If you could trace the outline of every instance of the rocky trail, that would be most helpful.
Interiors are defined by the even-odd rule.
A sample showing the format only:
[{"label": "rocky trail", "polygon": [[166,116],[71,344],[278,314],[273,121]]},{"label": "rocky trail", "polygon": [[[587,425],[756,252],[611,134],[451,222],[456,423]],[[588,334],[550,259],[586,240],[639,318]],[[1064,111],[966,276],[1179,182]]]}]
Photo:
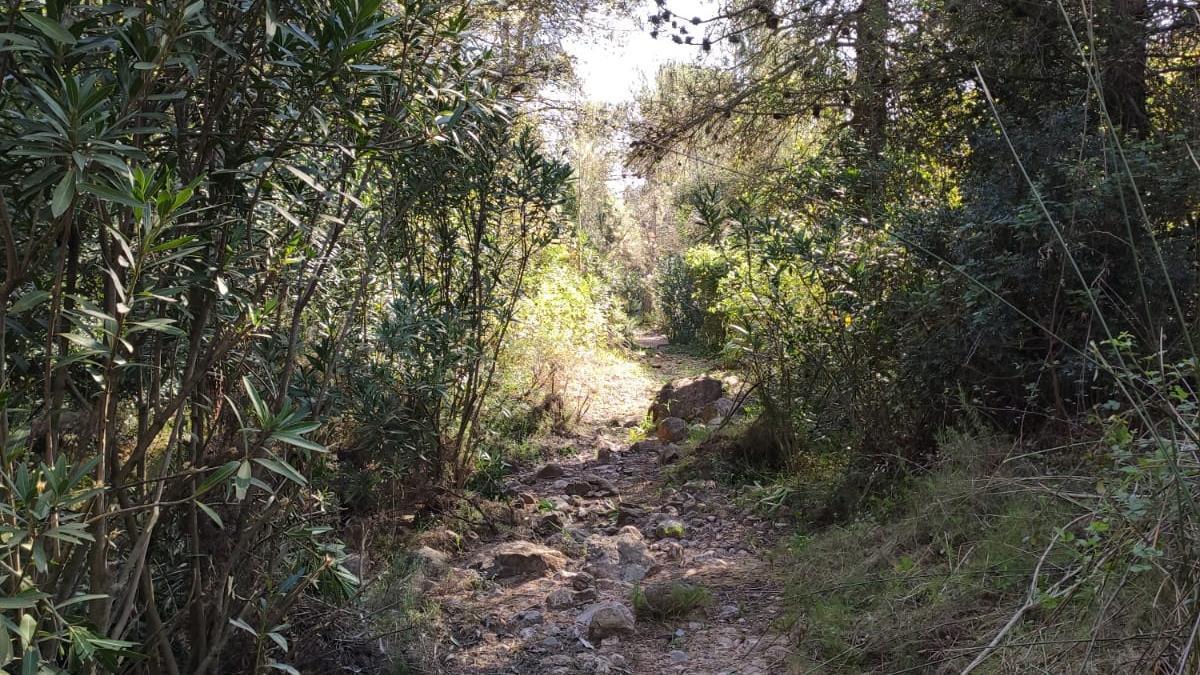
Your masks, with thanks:
[{"label": "rocky trail", "polygon": [[[519,474],[509,485],[515,495],[508,525],[467,542],[465,550],[447,554],[430,545],[417,552],[437,571],[426,596],[438,605],[447,637],[436,660],[441,673],[488,674],[511,673],[596,673],[761,675],[786,672],[787,640],[776,631],[782,611],[781,584],[767,559],[787,524],[758,517],[736,499],[737,492],[712,480],[671,481],[668,466],[684,448],[651,440],[629,444],[629,435],[664,382],[705,369],[698,360],[666,351],[664,338],[650,335],[639,339],[644,350],[634,367],[599,378],[597,401],[607,402],[584,417],[573,453]],[[716,405],[718,412],[731,413],[727,402]],[[688,425],[666,432],[687,433]],[[709,400],[704,417],[715,412]]]}]

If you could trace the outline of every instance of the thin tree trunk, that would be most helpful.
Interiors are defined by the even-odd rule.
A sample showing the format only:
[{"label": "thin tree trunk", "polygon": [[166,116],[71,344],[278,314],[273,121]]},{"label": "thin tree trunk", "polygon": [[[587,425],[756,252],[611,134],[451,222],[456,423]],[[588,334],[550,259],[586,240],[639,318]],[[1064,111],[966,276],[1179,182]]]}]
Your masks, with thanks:
[{"label": "thin tree trunk", "polygon": [[1111,0],[1110,16],[1103,29],[1107,35],[1107,47],[1102,71],[1103,91],[1107,111],[1113,124],[1130,134],[1141,135],[1148,130],[1149,122],[1147,107],[1147,22],[1149,15],[1147,0]]}]

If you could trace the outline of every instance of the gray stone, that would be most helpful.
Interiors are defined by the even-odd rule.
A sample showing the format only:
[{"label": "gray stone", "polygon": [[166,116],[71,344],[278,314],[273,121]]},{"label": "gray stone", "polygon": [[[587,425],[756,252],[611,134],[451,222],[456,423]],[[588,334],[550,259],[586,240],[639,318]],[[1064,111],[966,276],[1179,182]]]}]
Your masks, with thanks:
[{"label": "gray stone", "polygon": [[412,553],[413,557],[417,560],[428,573],[434,576],[439,576],[445,573],[449,567],[449,557],[444,553],[428,546],[422,546]]},{"label": "gray stone", "polygon": [[680,650],[672,650],[669,654],[669,658],[672,664],[680,664],[684,663],[689,659],[686,653]]},{"label": "gray stone", "polygon": [[617,526],[632,525],[642,520],[648,515],[648,511],[644,508],[635,504],[623,503],[618,505],[616,521]]},{"label": "gray stone", "polygon": [[722,420],[730,416],[734,409],[734,402],[727,398],[722,397],[705,405],[699,413],[699,419],[708,422],[715,420]]},{"label": "gray stone", "polygon": [[529,609],[517,614],[515,618],[517,622],[529,625],[534,625],[544,623],[544,617],[542,613],[535,609]]},{"label": "gray stone", "polygon": [[616,496],[618,493],[612,482],[605,478],[596,476],[569,481],[564,488],[565,494],[582,497],[586,496],[595,497],[601,497]]},{"label": "gray stone", "polygon": [[647,569],[655,563],[654,558],[649,552],[644,539],[639,531],[631,526],[625,526],[615,539],[620,565],[639,565]]},{"label": "gray stone", "polygon": [[621,579],[626,582],[632,583],[636,583],[645,579],[649,572],[648,568],[642,565],[636,564],[630,564],[623,567],[621,571]]},{"label": "gray stone", "polygon": [[550,593],[547,597],[546,602],[546,606],[551,609],[559,610],[569,608],[575,604],[575,599],[574,594],[570,589],[561,588]]},{"label": "gray stone", "polygon": [[577,623],[585,628],[590,640],[599,640],[633,632],[636,621],[632,611],[622,603],[614,601],[607,601],[594,604],[585,609],[577,619]]}]

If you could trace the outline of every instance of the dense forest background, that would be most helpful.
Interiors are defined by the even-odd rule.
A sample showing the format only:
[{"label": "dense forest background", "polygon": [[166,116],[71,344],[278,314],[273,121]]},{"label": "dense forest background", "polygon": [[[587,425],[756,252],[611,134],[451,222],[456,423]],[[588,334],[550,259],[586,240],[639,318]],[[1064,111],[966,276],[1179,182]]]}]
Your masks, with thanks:
[{"label": "dense forest background", "polygon": [[[459,3],[442,0],[210,0],[118,3],[6,0],[0,37],[0,474],[0,666],[10,672],[330,672],[370,652],[372,668],[417,669],[400,645],[416,616],[380,628],[380,587],[363,574],[368,555],[405,564],[406,533],[442,516],[491,523],[485,505],[513,500],[505,478],[582,422],[598,364],[628,351],[635,326],[660,326],[677,346],[739,374],[746,384],[741,421],[698,436],[686,468],[744,486],[759,508],[796,514],[779,569],[800,584],[789,600],[796,672],[972,672],[1194,672],[1200,662],[1198,329],[1200,308],[1200,9],[1185,0],[763,0],[722,2],[707,16],[679,16],[662,0],[651,6],[557,2]],[[638,16],[655,39],[674,42],[689,61],[666,66],[629,107],[560,101],[543,88],[573,78],[563,36],[588,30],[599,12]],[[982,645],[963,658],[958,640]]]}]

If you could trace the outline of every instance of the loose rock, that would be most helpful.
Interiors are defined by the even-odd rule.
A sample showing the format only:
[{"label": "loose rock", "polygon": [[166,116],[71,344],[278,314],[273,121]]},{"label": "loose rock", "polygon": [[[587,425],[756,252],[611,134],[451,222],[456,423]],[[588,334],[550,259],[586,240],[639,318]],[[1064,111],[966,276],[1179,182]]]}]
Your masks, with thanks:
[{"label": "loose rock", "polygon": [[445,573],[449,567],[448,556],[444,553],[427,546],[422,546],[412,553],[413,557],[421,564],[428,573],[434,576],[439,576]]},{"label": "loose rock", "polygon": [[607,601],[592,605],[583,611],[577,619],[577,623],[586,628],[589,639],[594,640],[602,640],[609,637],[632,633],[635,627],[635,619],[631,610],[622,603],[614,601]]},{"label": "loose rock", "polygon": [[534,530],[540,535],[545,536],[549,536],[563,529],[564,523],[562,516],[558,513],[549,513],[540,517],[534,526]]},{"label": "loose rock", "polygon": [[656,429],[657,438],[663,443],[672,443],[683,440],[687,437],[689,427],[687,422],[683,419],[678,417],[667,417],[659,422]]},{"label": "loose rock", "polygon": [[699,419],[707,422],[728,417],[734,411],[734,402],[727,398],[722,397],[704,406],[699,415]]},{"label": "loose rock", "polygon": [[574,593],[568,589],[562,588],[550,593],[547,597],[546,602],[546,606],[551,609],[567,609],[575,604]]},{"label": "loose rock", "polygon": [[515,541],[501,544],[494,549],[493,573],[499,578],[532,575],[541,575],[563,568],[567,562],[565,556],[555,549],[525,541]]},{"label": "loose rock", "polygon": [[565,475],[565,471],[562,466],[556,463],[547,463],[538,470],[535,474],[536,478],[544,480],[551,480],[560,478]]},{"label": "loose rock", "polygon": [[568,495],[583,497],[605,497],[618,495],[618,492],[610,480],[602,477],[594,476],[588,478],[569,481],[564,488],[564,492]]},{"label": "loose rock", "polygon": [[662,446],[659,451],[659,460],[660,464],[665,465],[673,463],[681,459],[684,455],[682,447],[674,443],[670,443]]},{"label": "loose rock", "polygon": [[593,576],[585,572],[581,572],[572,578],[572,587],[576,590],[584,590],[593,587],[595,583],[595,580]]},{"label": "loose rock", "polygon": [[632,525],[646,518],[648,514],[647,510],[640,506],[629,503],[623,503],[618,506],[616,521],[617,526]]}]

